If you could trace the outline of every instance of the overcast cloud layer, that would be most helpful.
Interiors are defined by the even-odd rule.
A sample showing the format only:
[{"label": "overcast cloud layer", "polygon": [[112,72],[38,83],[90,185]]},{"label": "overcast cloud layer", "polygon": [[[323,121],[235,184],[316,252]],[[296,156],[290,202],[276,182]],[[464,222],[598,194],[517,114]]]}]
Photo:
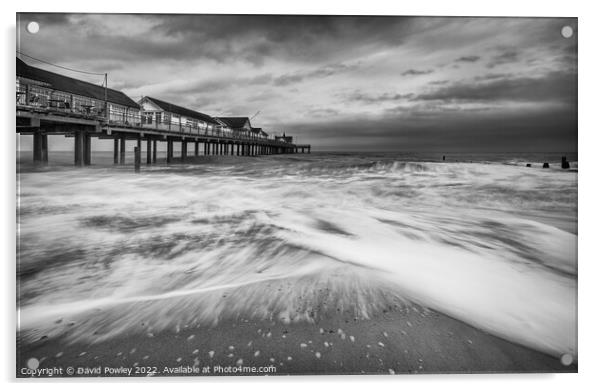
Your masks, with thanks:
[{"label": "overcast cloud layer", "polygon": [[[261,110],[252,125],[263,127],[271,134],[284,130],[296,136],[299,143],[311,143],[315,149],[340,150],[467,151],[483,152],[546,151],[571,152],[577,150],[577,27],[575,19],[523,18],[337,17],[279,16],[28,14],[20,14],[18,49],[30,55],[65,66],[96,72],[109,72],[109,87],[122,90],[134,99],[149,95],[216,116],[250,116]],[[40,33],[30,35],[24,28],[31,19],[40,23]],[[575,35],[567,39],[559,33],[565,24],[573,27]],[[101,76],[68,75],[99,83]],[[24,58],[28,63],[53,71],[65,72]]]}]

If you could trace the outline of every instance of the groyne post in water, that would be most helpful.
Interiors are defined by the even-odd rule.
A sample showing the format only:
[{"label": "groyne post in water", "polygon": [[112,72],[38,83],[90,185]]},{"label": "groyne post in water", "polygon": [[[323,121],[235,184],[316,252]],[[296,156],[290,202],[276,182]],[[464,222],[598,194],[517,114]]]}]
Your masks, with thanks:
[{"label": "groyne post in water", "polygon": [[135,168],[135,172],[139,172],[140,170],[141,159],[140,146],[139,148],[138,146],[134,148],[134,154],[135,162],[134,166]]},{"label": "groyne post in water", "polygon": [[561,163],[562,170],[563,169],[569,169],[570,167],[570,165],[568,161],[567,160],[566,156],[562,156]]},{"label": "groyne post in water", "polygon": [[549,164],[550,163],[547,162],[543,163],[543,168],[549,168]]}]

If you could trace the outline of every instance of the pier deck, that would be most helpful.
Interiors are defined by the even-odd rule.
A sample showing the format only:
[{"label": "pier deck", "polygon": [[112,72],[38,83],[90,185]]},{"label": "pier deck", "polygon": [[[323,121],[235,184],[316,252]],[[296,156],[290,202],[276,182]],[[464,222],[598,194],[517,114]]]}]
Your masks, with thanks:
[{"label": "pier deck", "polygon": [[[182,142],[182,159],[188,155],[188,143],[194,143],[194,156],[199,156],[202,147],[202,155],[218,155],[249,156],[296,153],[310,153],[311,146],[307,144],[299,145],[267,137],[258,137],[238,132],[219,129],[204,130],[180,125],[163,126],[156,124],[145,124],[129,121],[127,116],[123,116],[122,120],[115,120],[91,113],[83,113],[60,107],[43,107],[18,103],[16,107],[16,131],[21,134],[32,134],[34,139],[34,162],[44,164],[48,163],[48,135],[63,135],[74,138],[74,164],[78,166],[91,165],[91,138],[114,139],[114,164],[125,164],[125,140],[137,140],[137,147],[140,152],[142,142],[147,142],[147,164],[157,163],[157,143],[162,142],[167,143],[167,163],[173,162],[173,142]],[[109,113],[109,118],[113,117],[113,113]]]}]

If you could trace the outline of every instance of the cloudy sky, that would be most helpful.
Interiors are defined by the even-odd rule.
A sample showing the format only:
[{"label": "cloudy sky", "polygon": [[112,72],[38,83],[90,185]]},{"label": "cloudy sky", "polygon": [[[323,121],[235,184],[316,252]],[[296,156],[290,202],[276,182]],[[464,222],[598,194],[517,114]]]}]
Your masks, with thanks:
[{"label": "cloudy sky", "polygon": [[[122,90],[135,100],[146,94],[216,116],[250,116],[260,111],[252,123],[272,133],[283,130],[295,136],[299,143],[311,143],[315,149],[338,150],[470,151],[477,152],[548,151],[569,152],[577,150],[577,26],[576,19],[492,18],[272,16],[34,14],[21,14],[18,26],[18,49],[32,56],[65,66],[95,72],[109,72],[109,87]],[[102,77],[73,74],[23,58],[29,64],[99,83]],[[40,23],[38,34],[26,33],[25,26],[31,19]],[[569,39],[561,36],[561,27],[571,25],[575,33]]]}]

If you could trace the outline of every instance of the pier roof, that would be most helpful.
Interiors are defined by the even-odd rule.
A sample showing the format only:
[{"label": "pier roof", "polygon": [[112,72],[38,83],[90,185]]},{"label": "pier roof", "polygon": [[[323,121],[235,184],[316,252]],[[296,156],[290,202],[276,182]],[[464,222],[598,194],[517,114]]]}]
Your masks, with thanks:
[{"label": "pier roof", "polygon": [[[40,82],[49,85],[49,88],[103,101],[105,100],[105,88],[102,86],[76,79],[28,65],[20,59],[16,57],[16,76]],[[106,90],[108,102],[135,108],[140,108],[137,103],[122,92],[108,87]]]},{"label": "pier roof", "polygon": [[147,99],[154,104],[164,111],[195,119],[201,120],[211,124],[220,124],[216,120],[209,115],[167,102],[151,97],[146,96],[142,99]]},{"label": "pier roof", "polygon": [[245,126],[248,121],[250,127],[250,121],[249,117],[218,117],[218,119],[226,124],[233,129],[246,127]]}]

